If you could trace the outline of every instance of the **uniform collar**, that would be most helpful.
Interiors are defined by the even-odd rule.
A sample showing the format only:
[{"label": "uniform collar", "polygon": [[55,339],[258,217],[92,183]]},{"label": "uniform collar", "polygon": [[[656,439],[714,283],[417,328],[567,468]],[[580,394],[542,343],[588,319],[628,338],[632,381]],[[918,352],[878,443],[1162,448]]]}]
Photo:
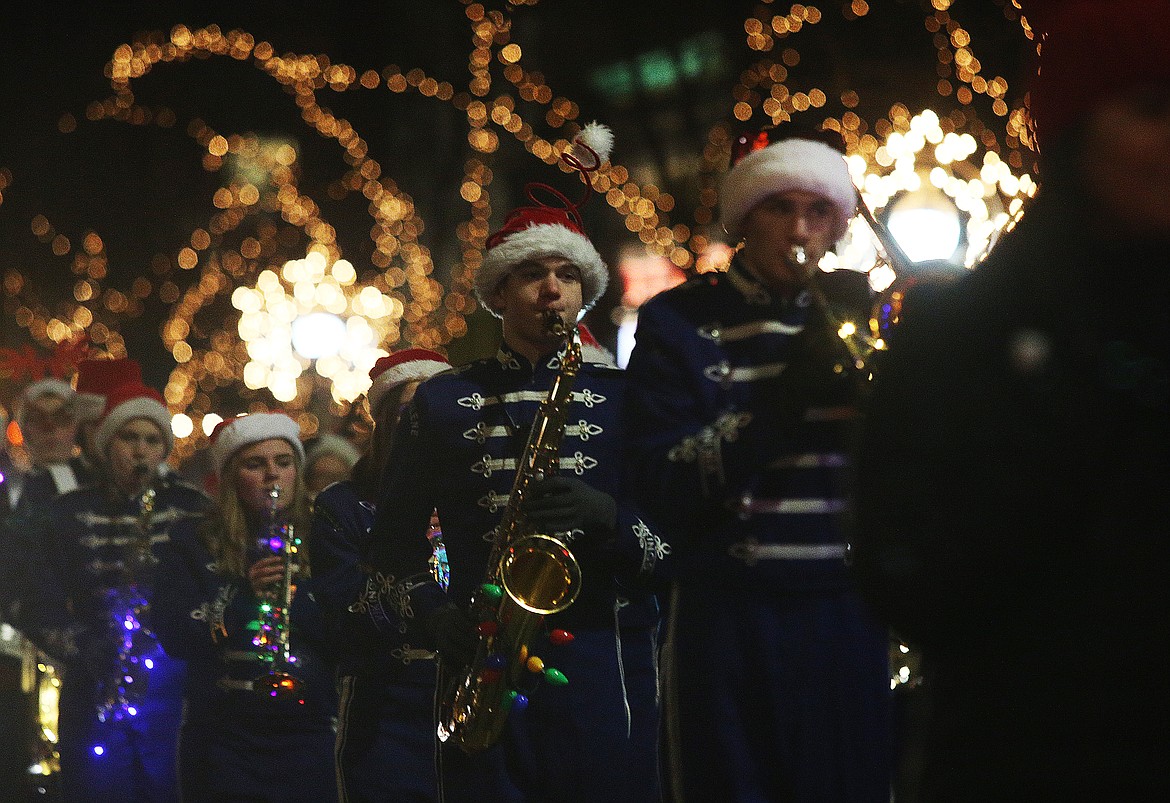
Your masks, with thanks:
[{"label": "uniform collar", "polygon": [[774,306],[784,309],[794,306],[802,308],[807,307],[811,300],[808,290],[800,290],[793,299],[777,293],[762,282],[743,262],[737,254],[732,260],[726,274],[729,283],[734,290],[739,293],[746,303],[753,306]]},{"label": "uniform collar", "polygon": [[502,369],[506,371],[525,371],[532,373],[545,369],[557,371],[560,365],[560,351],[554,352],[544,357],[535,365],[525,356],[514,350],[503,341],[496,354],[496,359]]}]

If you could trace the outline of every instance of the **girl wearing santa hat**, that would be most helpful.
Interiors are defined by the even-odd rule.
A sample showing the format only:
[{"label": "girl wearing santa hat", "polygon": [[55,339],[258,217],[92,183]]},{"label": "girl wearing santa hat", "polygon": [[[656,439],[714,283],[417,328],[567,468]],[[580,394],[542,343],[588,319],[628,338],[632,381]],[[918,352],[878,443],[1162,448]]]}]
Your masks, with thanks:
[{"label": "girl wearing santa hat", "polygon": [[333,723],[337,703],[332,681],[320,656],[322,628],[307,549],[299,540],[309,530],[309,498],[303,479],[304,453],[298,424],[284,413],[260,413],[224,420],[213,433],[209,451],[219,480],[215,507],[209,515],[180,529],[163,559],[155,605],[158,634],[168,654],[188,660],[190,669],[186,690],[186,715],[181,733],[180,776],[185,801],[240,799],[327,801],[336,798],[332,769]]}]

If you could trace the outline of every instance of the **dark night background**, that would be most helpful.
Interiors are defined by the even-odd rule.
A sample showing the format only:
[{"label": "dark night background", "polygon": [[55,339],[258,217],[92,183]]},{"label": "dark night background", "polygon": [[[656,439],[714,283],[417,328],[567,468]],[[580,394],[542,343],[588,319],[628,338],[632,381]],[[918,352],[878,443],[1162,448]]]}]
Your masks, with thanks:
[{"label": "dark night background", "polygon": [[[141,31],[218,24],[225,32],[237,27],[273,44],[277,53],[324,54],[357,70],[418,67],[465,90],[471,34],[464,5],[454,0],[335,3],[322,0],[175,2],[134,1],[67,6],[30,3],[0,22],[0,168],[11,172],[10,186],[0,186],[0,276],[14,268],[26,275],[31,293],[50,309],[71,298],[70,258],[57,256],[30,231],[30,221],[40,213],[76,244],[88,229],[102,236],[111,262],[104,285],[127,290],[136,276],[147,275],[155,253],[173,254],[206,219],[221,176],[201,169],[202,150],[186,132],[186,122],[199,117],[221,133],[285,133],[300,141],[301,191],[313,198],[337,231],[342,253],[361,271],[368,268],[370,219],[359,194],[336,203],[323,189],[347,169],[336,145],[308,129],[286,89],[248,62],[223,57],[160,65],[133,85],[139,103],[173,108],[178,122],[169,129],[85,118],[86,105],[112,95],[102,69],[116,47]],[[679,200],[669,223],[687,223],[698,199],[697,157],[712,126],[729,119],[738,74],[763,55],[778,59],[782,47],[798,47],[801,58],[788,83],[823,87],[830,102],[809,120],[842,113],[836,98],[850,88],[860,95],[859,115],[870,122],[887,114],[892,103],[946,110],[957,101],[936,96],[936,50],[922,22],[931,5],[925,0],[873,0],[862,19],[846,20],[840,0],[817,4],[824,18],[762,55],[744,44],[744,22],[758,7],[781,13],[788,5],[738,1],[638,2],[627,0],[544,0],[530,7],[488,2],[486,8],[506,9],[514,22],[510,40],[523,46],[523,66],[541,71],[554,93],[577,102],[580,123],[599,118],[616,132],[615,158],[640,181],[652,181]],[[412,93],[394,94],[382,86],[375,90],[319,91],[320,103],[353,123],[389,176],[414,199],[427,228],[419,239],[432,251],[438,281],[460,252],[452,232],[469,215],[457,192],[468,155],[466,117],[450,103]],[[1024,88],[1024,58],[1030,47],[1005,0],[955,0],[949,11],[970,33],[985,76],[1002,75],[1010,82],[1009,105],[1015,106]],[[505,135],[491,157],[493,228],[517,202],[525,180],[566,181]],[[128,351],[143,362],[149,382],[161,388],[174,364],[158,333],[168,308],[155,295],[145,299],[142,315],[122,325]],[[698,50],[706,55],[703,72],[659,85],[606,89],[605,72],[656,51],[678,61]],[[586,213],[592,236],[611,264],[620,245],[637,242],[613,210],[597,202]],[[14,322],[10,303],[0,324],[3,346],[18,347],[28,341],[28,332]],[[603,340],[613,335],[605,312],[621,293],[614,287],[590,319]],[[537,133],[552,140],[572,129],[551,130],[537,113],[529,114]],[[492,94],[514,90],[494,64]],[[61,134],[57,121],[68,112],[78,120],[76,131]],[[469,319],[473,336],[491,327],[482,312]],[[171,277],[179,283],[197,278],[198,270]],[[1003,119],[984,114],[987,124],[1002,129]],[[5,387],[0,400],[10,401],[13,389]]]}]

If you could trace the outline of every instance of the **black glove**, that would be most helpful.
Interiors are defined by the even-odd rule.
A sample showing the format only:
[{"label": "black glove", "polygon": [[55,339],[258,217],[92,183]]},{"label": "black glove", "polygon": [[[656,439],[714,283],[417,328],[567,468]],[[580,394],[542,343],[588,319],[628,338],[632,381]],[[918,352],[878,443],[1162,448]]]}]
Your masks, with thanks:
[{"label": "black glove", "polygon": [[524,513],[529,523],[533,528],[548,534],[580,530],[591,540],[604,539],[611,536],[616,525],[617,513],[616,503],[613,497],[590,486],[579,478],[554,475],[539,482],[529,489],[529,498],[524,505]]},{"label": "black glove", "polygon": [[462,667],[468,665],[474,660],[478,645],[478,636],[475,630],[475,624],[467,612],[453,603],[449,603],[437,609],[426,618],[425,627],[444,663],[454,667]]}]

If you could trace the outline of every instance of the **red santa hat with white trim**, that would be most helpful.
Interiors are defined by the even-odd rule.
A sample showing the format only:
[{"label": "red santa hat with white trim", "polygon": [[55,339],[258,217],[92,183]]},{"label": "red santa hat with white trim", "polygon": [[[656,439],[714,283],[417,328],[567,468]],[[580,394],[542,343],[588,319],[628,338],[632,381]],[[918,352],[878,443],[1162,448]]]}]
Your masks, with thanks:
[{"label": "red santa hat with white trim", "polygon": [[[591,177],[607,160],[613,144],[613,135],[609,128],[594,121],[583,128],[560,159],[581,173],[586,183],[585,196],[575,204],[554,188],[542,183],[529,183],[525,192],[534,205],[518,207],[509,214],[503,226],[487,238],[485,259],[475,276],[474,290],[483,307],[498,317],[490,302],[492,294],[511,270],[525,261],[548,256],[558,256],[570,260],[581,272],[583,308],[588,309],[604,294],[609,278],[608,267],[586,233],[579,210],[588,199],[592,191]],[[545,204],[537,195],[537,191],[551,196],[560,202],[560,206]]]},{"label": "red santa hat with white trim", "polygon": [[138,361],[128,358],[104,359],[100,358],[82,359],[77,365],[76,384],[76,394],[71,402],[71,406],[79,422],[94,421],[100,418],[105,410],[107,394],[115,388],[124,384],[142,382],[142,372]]},{"label": "red santa hat with white trim", "polygon": [[59,377],[47,377],[33,382],[24,388],[17,401],[15,416],[18,426],[23,430],[27,424],[29,406],[41,398],[48,396],[55,396],[63,399],[67,405],[75,398],[75,392],[69,383]]},{"label": "red santa hat with white trim", "polygon": [[302,465],[305,459],[305,451],[300,435],[300,425],[287,414],[280,412],[254,413],[223,419],[212,431],[209,448],[212,461],[217,477],[221,475],[232,455],[246,446],[272,439],[284,439],[291,445]]},{"label": "red santa hat with white trim", "polygon": [[740,135],[733,149],[733,165],[724,178],[720,191],[721,216],[725,230],[733,237],[739,238],[741,225],[751,210],[770,196],[794,190],[809,192],[826,198],[834,205],[836,213],[833,235],[834,241],[844,236],[851,218],[856,214],[858,195],[844,157],[844,141],[837,132],[808,129],[789,123],[760,131],[754,136]]},{"label": "red santa hat with white trim", "polygon": [[421,348],[409,348],[394,353],[379,359],[370,371],[371,385],[366,394],[371,415],[377,417],[380,404],[391,390],[407,382],[414,381],[423,381],[452,367],[444,356],[433,350]]},{"label": "red santa hat with white trim", "polygon": [[137,419],[145,419],[157,425],[162,433],[166,446],[165,454],[169,454],[173,446],[172,417],[160,393],[138,381],[129,381],[114,388],[105,395],[105,407],[93,437],[95,448],[98,454],[104,455],[114,435],[126,424]]}]

